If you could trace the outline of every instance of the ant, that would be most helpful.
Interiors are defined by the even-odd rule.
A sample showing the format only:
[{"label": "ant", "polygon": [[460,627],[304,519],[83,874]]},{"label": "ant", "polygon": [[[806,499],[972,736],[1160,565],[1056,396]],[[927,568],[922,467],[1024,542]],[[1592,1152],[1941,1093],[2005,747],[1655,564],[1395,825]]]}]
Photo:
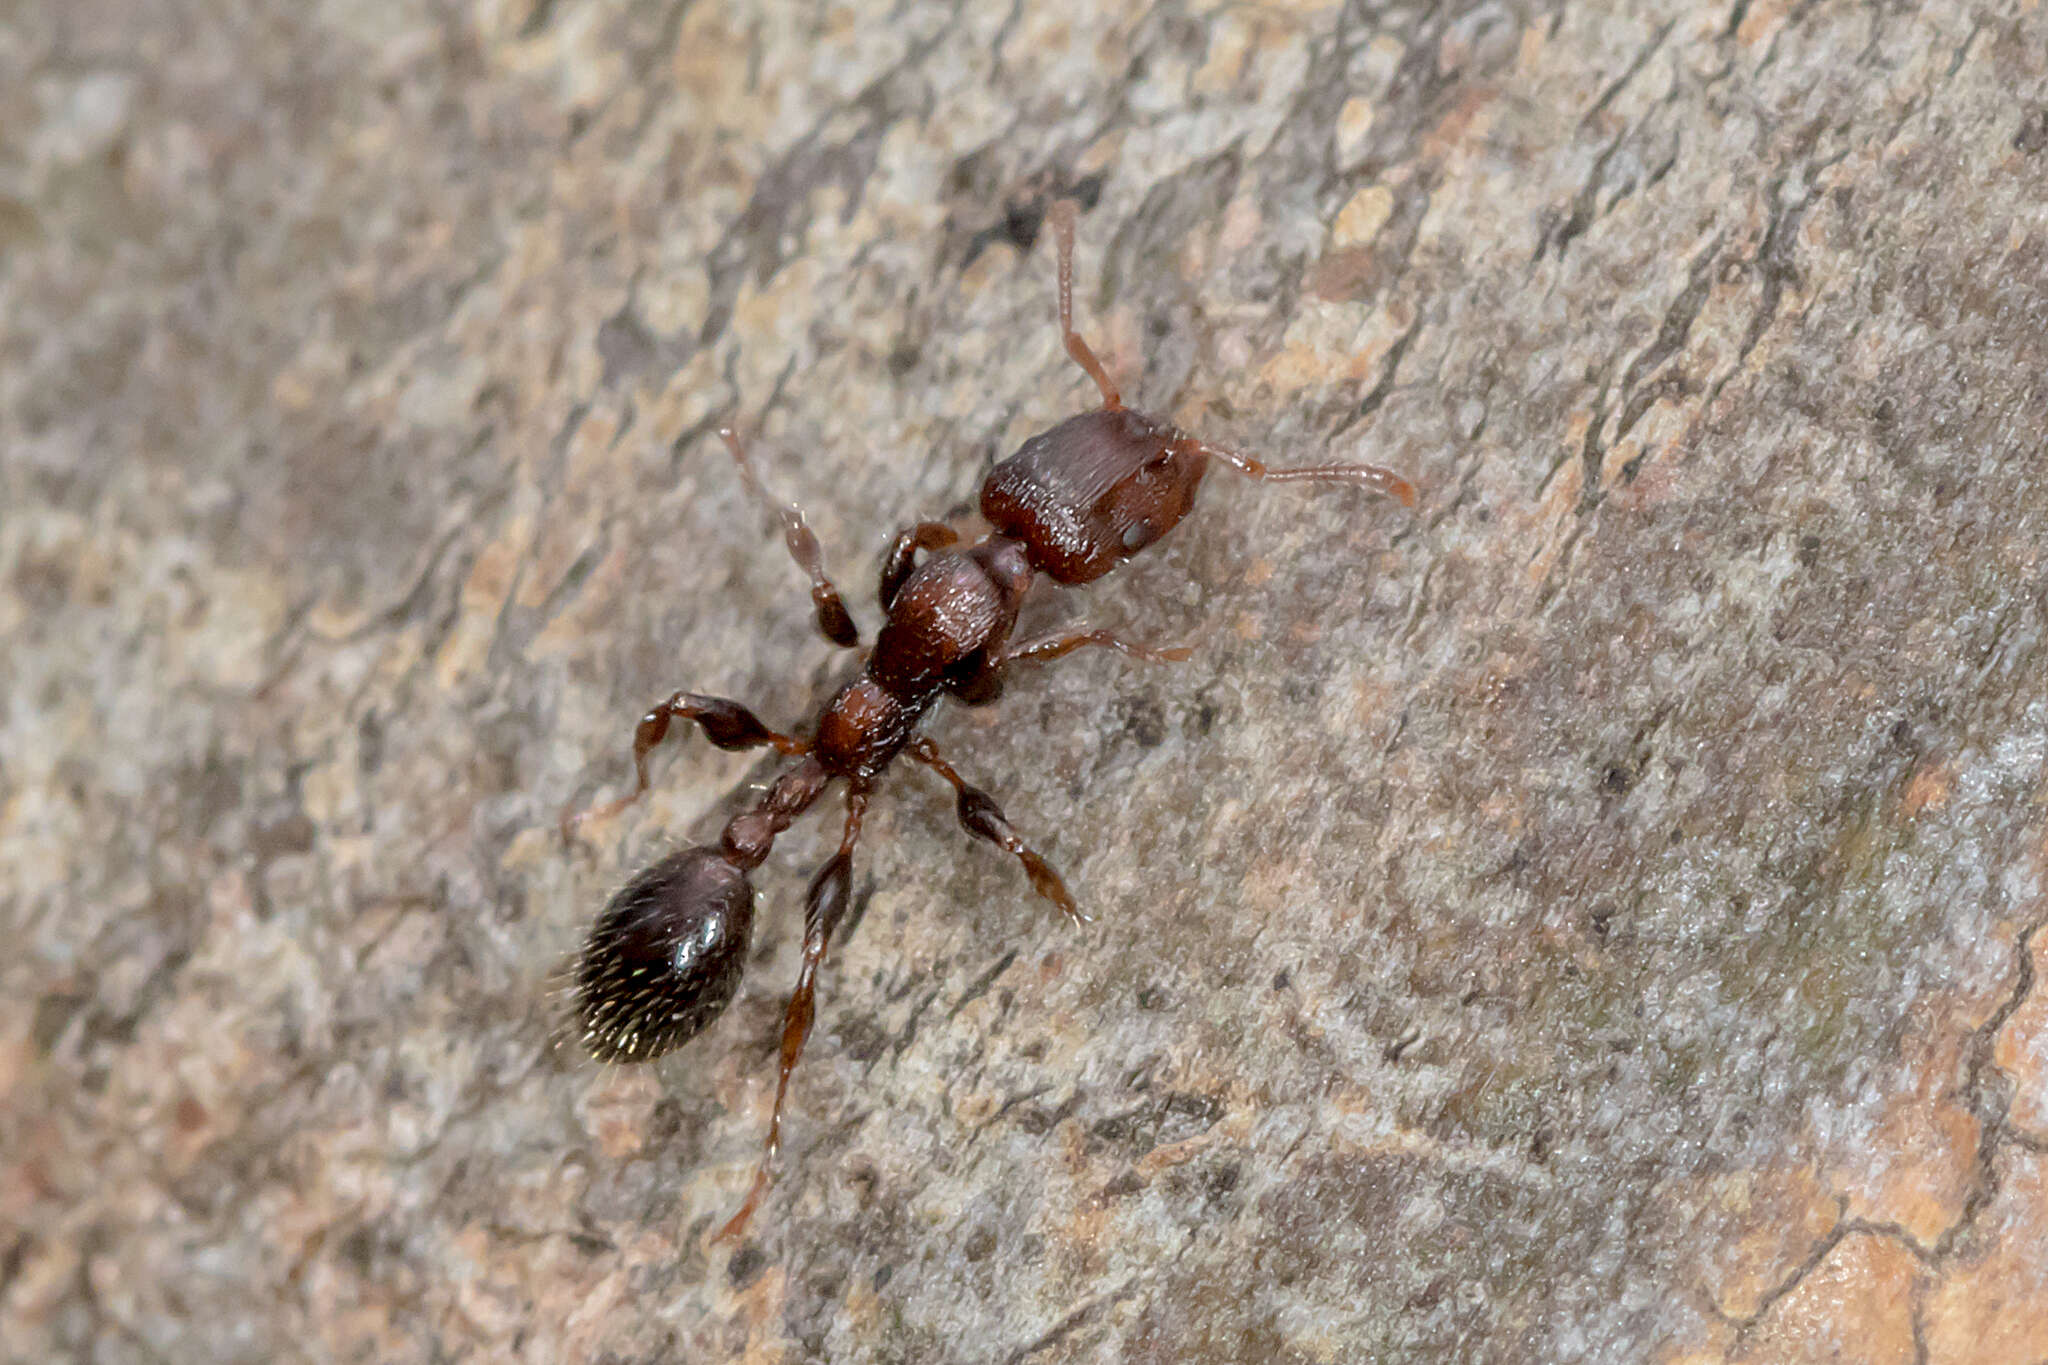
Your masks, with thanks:
[{"label": "ant", "polygon": [[[1247,455],[1204,442],[1124,405],[1115,383],[1071,322],[1075,204],[1063,199],[1049,211],[1057,238],[1059,322],[1066,351],[1099,389],[1103,403],[1030,439],[986,476],[978,505],[993,532],[964,550],[949,525],[924,520],[898,533],[882,561],[878,596],[886,618],[857,676],[824,704],[808,738],[776,732],[736,701],[678,691],[639,720],[632,746],[637,781],[626,796],[561,820],[565,839],[588,818],[608,818],[639,800],[649,787],[648,758],[676,722],[692,722],[721,750],[770,747],[793,760],[754,805],[729,819],[717,845],[683,848],[641,870],[602,909],[570,971],[574,1021],[586,1050],[604,1062],[642,1062],[663,1055],[703,1030],[729,1004],[739,986],[755,908],[749,873],[766,859],[774,841],[838,779],[847,785],[840,847],[809,883],[800,969],[782,1027],[776,1095],[760,1162],[742,1206],[711,1240],[732,1240],[744,1230],[769,1186],[791,1077],[813,1027],[817,971],[851,899],[852,861],[870,794],[894,759],[906,754],[954,787],[962,828],[1016,857],[1036,892],[1077,925],[1088,921],[1057,872],[1015,833],[995,799],[966,780],[917,729],[941,695],[975,706],[996,700],[1011,664],[1050,661],[1087,647],[1106,647],[1143,661],[1177,662],[1191,651],[1134,644],[1102,629],[1011,641],[1026,593],[1040,573],[1067,587],[1091,583],[1166,535],[1188,512],[1211,459],[1255,480],[1359,485],[1414,506],[1414,488],[1392,471],[1366,464],[1274,469]],[[835,646],[858,647],[859,631],[823,568],[821,550],[799,506],[779,502],[760,485],[738,433],[723,427],[721,436],[748,491],[778,517],[789,552],[810,581],[818,628]]]}]

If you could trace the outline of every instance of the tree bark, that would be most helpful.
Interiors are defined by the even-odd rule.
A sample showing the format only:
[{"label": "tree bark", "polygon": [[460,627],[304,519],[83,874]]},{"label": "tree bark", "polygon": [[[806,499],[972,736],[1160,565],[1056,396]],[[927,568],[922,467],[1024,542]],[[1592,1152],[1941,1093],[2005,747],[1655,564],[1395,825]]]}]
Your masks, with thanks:
[{"label": "tree bark", "polygon": [[[18,13],[0,51],[0,1056],[0,1339],[17,1360],[1556,1361],[2017,1361],[2048,1342],[2048,657],[2048,14],[2031,4],[1069,5],[555,3],[234,7],[82,0]],[[738,1245],[707,1243],[740,1199],[763,1136],[806,879],[836,845],[835,817],[791,830],[768,864],[741,998],[705,1036],[652,1067],[604,1070],[554,1046],[550,974],[611,888],[670,847],[706,838],[775,764],[672,738],[650,799],[565,851],[557,812],[621,789],[634,718],[678,686],[737,699],[793,730],[853,664],[813,634],[802,581],[710,433],[737,416],[766,485],[801,504],[869,635],[875,559],[898,526],[967,514],[990,465],[1094,396],[1059,346],[1045,209],[1081,199],[1076,315],[1131,403],[1277,465],[1370,460],[1413,479],[1420,506],[1212,474],[1196,516],[1120,573],[1032,609],[1036,629],[1086,621],[1196,656],[1166,667],[1090,650],[1018,676],[994,706],[942,711],[927,732],[1098,916],[1078,932],[1034,898],[1012,859],[961,834],[946,787],[904,764],[867,814],[853,915],[822,970],[818,1027],[795,1079],[780,1177]]]}]

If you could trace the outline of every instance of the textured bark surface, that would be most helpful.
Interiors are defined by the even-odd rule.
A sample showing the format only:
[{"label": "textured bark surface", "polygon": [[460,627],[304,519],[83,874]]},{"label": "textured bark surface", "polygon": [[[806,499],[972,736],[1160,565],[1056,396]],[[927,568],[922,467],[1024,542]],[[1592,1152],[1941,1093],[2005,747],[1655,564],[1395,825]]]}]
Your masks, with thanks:
[{"label": "textured bark surface", "polygon": [[[2033,4],[1049,5],[590,3],[223,5],[72,0],[0,19],[0,1355],[17,1361],[652,1360],[1063,1362],[2032,1361],[2048,1338],[2048,694],[2048,14]],[[557,809],[616,787],[637,711],[677,685],[737,697],[794,726],[848,665],[811,633],[800,582],[708,432],[724,414],[763,409],[762,475],[804,505],[869,629],[874,558],[895,525],[965,509],[989,464],[1090,396],[1057,344],[1043,205],[1081,191],[1080,312],[1134,402],[1277,460],[1374,459],[1416,479],[1421,508],[1213,477],[1198,516],[1124,572],[1036,611],[1200,648],[1177,669],[1081,655],[1019,679],[996,708],[941,713],[930,732],[1049,854],[1100,918],[1077,935],[953,823],[945,790],[901,772],[869,815],[859,916],[825,971],[819,1030],[796,1082],[784,1172],[748,1241],[710,1248],[761,1141],[805,884],[837,822],[800,825],[767,867],[748,984],[711,1033],[653,1068],[607,1072],[551,1048],[547,976],[611,886],[666,847],[708,834],[768,765],[673,742],[653,798],[571,854],[554,837]]]}]

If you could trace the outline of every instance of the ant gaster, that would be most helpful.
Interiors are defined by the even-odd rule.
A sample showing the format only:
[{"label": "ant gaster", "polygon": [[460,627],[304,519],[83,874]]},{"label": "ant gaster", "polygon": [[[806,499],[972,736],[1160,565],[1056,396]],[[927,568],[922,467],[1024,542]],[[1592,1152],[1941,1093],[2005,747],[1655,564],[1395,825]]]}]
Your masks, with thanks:
[{"label": "ant gaster", "polygon": [[[976,705],[996,699],[1010,664],[1048,661],[1094,645],[1152,661],[1182,661],[1188,650],[1148,648],[1099,629],[1059,633],[1019,643],[1010,638],[1027,591],[1040,573],[1067,587],[1090,583],[1166,535],[1188,512],[1211,459],[1255,480],[1353,483],[1414,505],[1412,485],[1390,471],[1365,464],[1278,469],[1183,433],[1165,422],[1126,407],[1101,362],[1071,324],[1074,204],[1063,200],[1050,211],[1057,238],[1059,318],[1065,349],[1099,388],[1103,404],[1030,439],[986,476],[978,504],[993,533],[963,550],[950,526],[926,520],[898,533],[883,560],[878,593],[886,617],[859,674],[824,705],[808,738],[775,732],[737,701],[678,691],[641,718],[632,743],[637,780],[628,795],[563,821],[565,835],[585,819],[610,817],[647,791],[649,755],[678,721],[694,722],[719,749],[773,748],[794,760],[751,807],[730,818],[716,846],[683,848],[639,872],[602,909],[572,970],[574,1023],[587,1050],[602,1061],[637,1062],[658,1057],[702,1031],[736,994],[754,917],[750,872],[766,859],[774,841],[838,779],[847,785],[841,844],[809,885],[800,967],[782,1027],[777,1087],[761,1160],[744,1202],[713,1240],[734,1238],[744,1229],[767,1188],[778,1150],[789,1082],[813,1025],[817,971],[851,898],[852,858],[871,791],[894,759],[905,753],[954,787],[961,826],[1017,858],[1036,891],[1078,925],[1086,920],[1058,873],[1014,832],[994,798],[967,782],[917,729],[941,695]],[[737,433],[719,431],[751,495],[775,510],[792,556],[810,580],[818,627],[836,646],[857,647],[858,631],[823,567],[819,546],[798,506],[779,503],[760,485]]]}]

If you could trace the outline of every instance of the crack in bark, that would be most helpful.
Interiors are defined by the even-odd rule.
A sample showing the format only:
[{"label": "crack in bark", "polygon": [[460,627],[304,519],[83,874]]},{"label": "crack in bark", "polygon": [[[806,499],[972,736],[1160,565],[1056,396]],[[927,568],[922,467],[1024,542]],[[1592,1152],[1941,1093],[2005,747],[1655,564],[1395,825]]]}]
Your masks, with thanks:
[{"label": "crack in bark", "polygon": [[[2007,1130],[2010,1095],[1987,1096],[1985,1072],[1999,1069],[1992,1059],[1998,1033],[2033,993],[2032,941],[2048,924],[2046,919],[2028,925],[2014,945],[2018,976],[2013,989],[1981,1027],[1973,1031],[1963,1088],[1965,1101],[1981,1127],[1971,1190],[1957,1219],[1931,1247],[1924,1247],[1899,1224],[1846,1217],[1848,1197],[1837,1194],[1838,1220],[1791,1272],[1764,1292],[1752,1314],[1736,1317],[1711,1304],[1714,1314],[1738,1328],[1733,1354],[1747,1353],[1749,1340],[1778,1302],[1794,1291],[1851,1236],[1883,1237],[1904,1248],[1921,1266],[1934,1270],[1959,1257],[1980,1216],[1998,1195],[1999,1183],[1994,1161],[1998,1148],[2011,1143],[2031,1151],[2039,1149],[2030,1135]],[[1921,1320],[1927,1283],[1916,1282],[1912,1307],[1916,1363],[1928,1359]]]},{"label": "crack in bark", "polygon": [[1056,1344],[1076,1329],[1092,1314],[1104,1306],[1112,1306],[1130,1297],[1136,1290],[1138,1276],[1134,1275],[1125,1281],[1118,1289],[1083,1302],[1035,1340],[1019,1347],[1003,1358],[1003,1365],[1014,1365]]},{"label": "crack in bark", "polygon": [[2009,1080],[2001,1093],[1990,1094],[1989,1073],[2000,1071],[1994,1060],[1997,1035],[2032,993],[2035,984],[2031,952],[2032,941],[2048,922],[2042,919],[2025,928],[2014,944],[2017,976],[2013,990],[1972,1037],[1963,1088],[1964,1102],[1981,1126],[1971,1189],[1958,1220],[1936,1243],[1935,1256],[1944,1260],[1956,1255],[1963,1241],[1974,1231],[1977,1219],[1998,1193],[1999,1181],[1994,1162],[1997,1148],[2012,1136],[2007,1128],[2011,1097]]},{"label": "crack in bark", "polygon": [[1378,411],[1392,391],[1399,366],[1425,322],[1419,308],[1416,317],[1389,348],[1374,387],[1363,397],[1351,419],[1344,424],[1346,428]]},{"label": "crack in bark", "polygon": [[1643,71],[1671,33],[1677,22],[1674,18],[1665,22],[1653,35],[1624,72],[1606,87],[1581,119],[1581,126],[1588,125]]},{"label": "crack in bark", "polygon": [[968,986],[947,1012],[946,1018],[949,1022],[958,1016],[969,1004],[987,994],[995,982],[1018,958],[1019,950],[1013,948],[1004,954]]}]

